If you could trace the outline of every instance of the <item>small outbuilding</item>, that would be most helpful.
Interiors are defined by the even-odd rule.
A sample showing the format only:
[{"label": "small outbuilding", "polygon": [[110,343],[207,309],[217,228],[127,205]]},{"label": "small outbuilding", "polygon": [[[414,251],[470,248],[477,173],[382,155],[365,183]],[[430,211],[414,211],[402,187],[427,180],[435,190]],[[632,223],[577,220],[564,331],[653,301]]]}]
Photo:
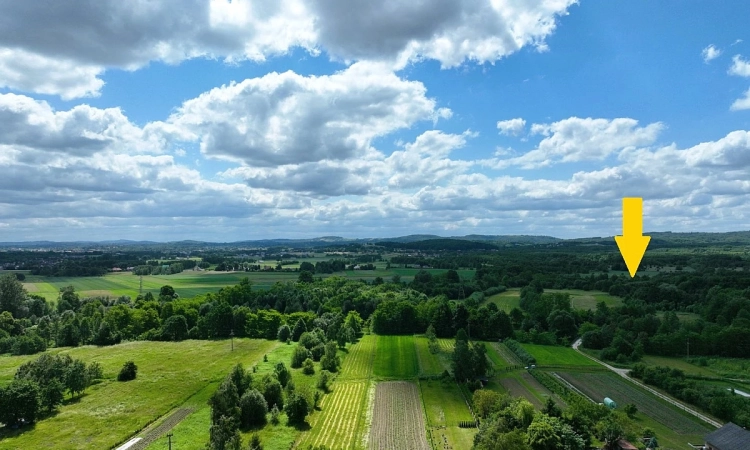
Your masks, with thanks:
[{"label": "small outbuilding", "polygon": [[717,430],[705,436],[705,450],[745,450],[750,449],[750,432],[739,426],[730,422]]},{"label": "small outbuilding", "polygon": [[604,405],[611,409],[615,409],[618,407],[617,406],[616,402],[608,397],[605,397],[604,400]]}]

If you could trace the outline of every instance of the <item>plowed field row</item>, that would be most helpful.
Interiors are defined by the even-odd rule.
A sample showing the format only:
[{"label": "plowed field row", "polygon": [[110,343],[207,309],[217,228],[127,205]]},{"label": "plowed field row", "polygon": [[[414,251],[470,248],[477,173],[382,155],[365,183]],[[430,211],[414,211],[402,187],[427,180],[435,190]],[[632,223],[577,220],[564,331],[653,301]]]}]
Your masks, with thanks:
[{"label": "plowed field row", "polygon": [[340,379],[365,379],[371,377],[373,366],[373,360],[377,344],[378,337],[374,335],[366,335],[361,338],[359,342],[349,348],[349,353],[344,359],[341,370]]},{"label": "plowed field row", "polygon": [[442,338],[437,340],[440,347],[440,349],[444,352],[450,353],[453,352],[455,344],[455,340],[453,339],[448,339]]},{"label": "plowed field row", "polygon": [[430,448],[426,438],[424,417],[418,388],[415,383],[400,381],[378,383],[376,388],[374,409],[369,444],[370,450],[429,450]]},{"label": "plowed field row", "polygon": [[324,397],[319,413],[314,414],[310,431],[303,433],[297,448],[306,449],[308,445],[317,446],[324,445],[331,450],[361,448],[364,419],[366,406],[367,388],[370,381],[337,381],[334,392]]},{"label": "plowed field row", "polygon": [[575,372],[567,373],[557,372],[560,376],[595,401],[602,402],[605,397],[611,398],[619,405],[634,403],[640,411],[679,434],[698,434],[712,431],[706,426],[663,403],[652,395],[614,374],[608,373],[581,373]]}]

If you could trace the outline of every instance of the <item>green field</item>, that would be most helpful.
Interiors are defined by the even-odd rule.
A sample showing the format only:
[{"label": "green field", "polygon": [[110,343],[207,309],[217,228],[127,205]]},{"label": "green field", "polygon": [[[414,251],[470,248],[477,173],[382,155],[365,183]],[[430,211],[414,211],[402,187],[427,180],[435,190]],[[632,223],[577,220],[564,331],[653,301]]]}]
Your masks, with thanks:
[{"label": "green field", "polygon": [[598,303],[603,302],[610,307],[620,306],[622,303],[622,299],[620,298],[601,291],[589,291],[570,289],[562,290],[550,289],[546,289],[544,293],[566,293],[570,294],[572,307],[575,309],[588,310],[595,310]]},{"label": "green field", "polygon": [[602,366],[571,348],[559,346],[549,346],[529,344],[521,344],[523,348],[535,358],[538,366],[576,366],[602,368]]},{"label": "green field", "polygon": [[520,289],[510,289],[506,291],[498,294],[496,294],[491,296],[486,299],[486,302],[493,303],[497,306],[499,310],[502,310],[508,313],[514,308],[518,308],[520,300]]},{"label": "green field", "polygon": [[[126,343],[110,347],[86,347],[52,349],[50,353],[65,353],[89,363],[95,361],[102,363],[106,380],[90,387],[80,399],[61,407],[56,415],[38,422],[33,428],[16,431],[5,431],[2,435],[2,448],[41,449],[109,448],[125,441],[178,406],[203,404],[232,366],[240,362],[249,365],[263,358],[263,354],[278,346],[279,342],[235,338],[233,353],[228,341],[186,341],[178,343],[149,342],[145,341]],[[126,360],[133,360],[138,366],[138,378],[124,384],[115,380],[117,373]],[[0,361],[4,380],[8,380],[8,374],[31,357],[2,357]]]},{"label": "green field", "polygon": [[456,383],[445,383],[433,380],[419,382],[422,399],[427,417],[428,438],[432,440],[433,448],[443,448],[444,436],[450,448],[457,449],[468,449],[472,447],[473,439],[477,432],[477,428],[458,428],[459,421],[469,421],[473,420],[467,405]]},{"label": "green field", "polygon": [[381,378],[396,379],[410,379],[416,377],[419,371],[416,349],[413,336],[379,336],[374,363],[374,375]]},{"label": "green field", "polygon": [[[600,291],[589,291],[570,289],[563,290],[553,289],[546,289],[544,293],[566,293],[570,294],[571,304],[574,309],[593,310],[600,301],[611,307],[622,305],[622,299]],[[520,301],[520,289],[510,289],[506,291],[489,297],[486,301],[490,303],[494,303],[499,309],[509,312],[514,308],[518,308]]]},{"label": "green field", "polygon": [[420,336],[414,338],[417,354],[419,366],[419,372],[420,376],[431,376],[440,375],[443,371],[447,369],[445,362],[440,360],[442,355],[430,353],[428,345],[428,338]]},{"label": "green field", "polygon": [[[171,285],[181,297],[190,298],[211,292],[217,292],[221,287],[238,284],[245,277],[249,278],[256,289],[267,289],[277,282],[292,282],[298,280],[298,272],[224,272],[187,270],[181,273],[170,275],[155,275],[143,276],[142,292],[140,284],[140,277],[129,273],[109,273],[100,277],[46,277],[27,274],[23,285],[29,293],[41,296],[49,300],[55,300],[61,288],[71,286],[83,297],[99,296],[104,297],[117,297],[125,295],[134,298],[141,292],[157,295],[163,285]],[[380,268],[373,271],[348,271],[331,274],[315,275],[326,278],[332,276],[341,276],[352,279],[371,281],[378,277],[389,280],[395,275],[399,275],[402,282],[410,282],[419,269],[392,268],[387,270]],[[459,270],[459,275],[465,278],[473,278],[474,270]],[[434,274],[445,273],[446,269],[427,269]]]}]

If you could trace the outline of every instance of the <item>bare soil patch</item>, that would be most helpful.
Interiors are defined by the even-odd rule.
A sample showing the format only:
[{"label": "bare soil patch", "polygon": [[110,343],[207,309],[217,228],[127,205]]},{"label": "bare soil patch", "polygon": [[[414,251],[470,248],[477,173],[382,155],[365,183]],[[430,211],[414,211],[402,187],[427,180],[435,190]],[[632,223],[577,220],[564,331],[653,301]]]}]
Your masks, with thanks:
[{"label": "bare soil patch", "polygon": [[427,441],[424,417],[418,387],[414,383],[402,381],[378,383],[376,387],[374,408],[369,445],[370,450],[431,450]]}]

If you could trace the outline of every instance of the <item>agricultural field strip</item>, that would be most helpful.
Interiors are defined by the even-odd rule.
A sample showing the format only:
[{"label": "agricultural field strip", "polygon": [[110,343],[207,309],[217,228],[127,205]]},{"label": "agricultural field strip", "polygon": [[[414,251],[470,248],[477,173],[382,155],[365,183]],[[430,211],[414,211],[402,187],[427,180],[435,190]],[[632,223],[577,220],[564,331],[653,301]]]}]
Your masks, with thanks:
[{"label": "agricultural field strip", "polygon": [[309,432],[300,442],[300,447],[304,448],[309,444],[314,446],[325,445],[330,448],[352,448],[358,440],[356,433],[358,426],[351,426],[349,418],[353,415],[358,417],[361,411],[362,401],[366,396],[368,381],[348,381],[338,383],[334,392],[325,398],[320,407],[329,414],[319,414],[312,424],[313,430],[317,430],[317,433]]},{"label": "agricultural field strip", "polygon": [[376,389],[375,407],[374,411],[371,438],[369,448],[375,450],[385,449],[394,450],[430,450],[426,437],[426,430],[418,388],[414,383],[402,381],[379,382]]},{"label": "agricultural field strip", "polygon": [[[366,335],[355,345],[350,348],[349,353],[344,359],[340,374],[333,386],[334,392],[325,397],[321,405],[322,412],[314,416],[311,430],[303,434],[295,447],[304,448],[308,445],[325,445],[331,448],[339,448],[334,446],[342,442],[347,442],[346,448],[356,448],[357,437],[356,432],[360,430],[361,412],[367,405],[367,392],[369,387],[378,337],[373,335]],[[339,431],[352,413],[356,418],[356,426],[349,426],[350,433],[343,436],[343,441],[338,439],[340,435]],[[359,401],[350,401],[353,397]],[[333,436],[333,442],[328,441]],[[333,432],[332,426],[336,427]],[[356,409],[351,407],[356,405]]]},{"label": "agricultural field strip", "polygon": [[595,358],[581,351],[579,347],[581,344],[581,339],[578,339],[572,346],[573,349],[580,354],[600,364],[623,378],[674,406],[688,413],[717,428],[722,427],[721,423],[671,397],[661,393],[650,387],[628,376],[628,370],[618,369]]},{"label": "agricultural field strip", "polygon": [[711,431],[707,426],[684,414],[680,411],[676,411],[668,404],[662,403],[659,399],[652,397],[649,393],[613,374],[605,373],[561,373],[559,375],[582,391],[589,398],[602,401],[606,397],[610,397],[621,405],[627,403],[634,403],[640,411],[649,416],[658,422],[680,434],[701,433]]},{"label": "agricultural field strip", "polygon": [[496,342],[492,342],[491,346],[508,365],[523,365],[522,361],[511,351],[504,345]]}]

